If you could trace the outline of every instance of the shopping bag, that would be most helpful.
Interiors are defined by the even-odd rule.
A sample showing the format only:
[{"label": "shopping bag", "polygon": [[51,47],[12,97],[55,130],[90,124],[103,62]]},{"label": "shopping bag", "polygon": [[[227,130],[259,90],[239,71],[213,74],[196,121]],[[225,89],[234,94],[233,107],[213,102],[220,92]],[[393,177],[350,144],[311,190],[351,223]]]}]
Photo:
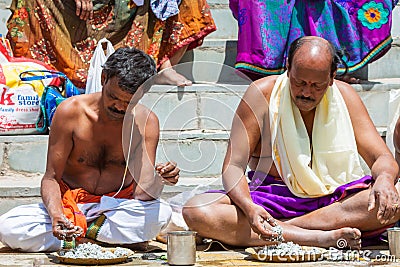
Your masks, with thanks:
[{"label": "shopping bag", "polygon": [[19,74],[26,70],[44,70],[51,69],[51,67],[42,62],[32,59],[22,57],[14,58],[3,42],[0,42],[0,135],[28,134],[35,134],[40,133],[36,128],[36,123],[40,115],[40,100],[43,91],[46,86],[52,84],[57,84],[57,79],[52,79],[42,80],[24,82],[19,79]]},{"label": "shopping bag", "polygon": [[[43,80],[51,78],[61,78],[65,81],[61,87],[57,86],[51,85],[45,87],[40,101],[40,115],[36,122],[36,129],[40,132],[46,132],[50,126],[52,122],[53,117],[57,107],[61,102],[67,98],[72,96],[79,95],[80,91],[67,77],[64,73],[56,71],[52,71],[48,70],[44,71],[39,71],[34,70],[30,71],[25,71],[20,74],[20,79],[23,81],[28,81]],[[42,75],[33,75],[38,73]]]},{"label": "shopping bag", "polygon": [[[105,62],[110,55],[115,51],[111,42],[105,38],[102,38],[98,43],[91,60],[87,78],[85,93],[86,94],[98,92],[102,91],[101,79],[102,67]],[[106,53],[105,54],[102,43],[106,43],[107,45]]]}]

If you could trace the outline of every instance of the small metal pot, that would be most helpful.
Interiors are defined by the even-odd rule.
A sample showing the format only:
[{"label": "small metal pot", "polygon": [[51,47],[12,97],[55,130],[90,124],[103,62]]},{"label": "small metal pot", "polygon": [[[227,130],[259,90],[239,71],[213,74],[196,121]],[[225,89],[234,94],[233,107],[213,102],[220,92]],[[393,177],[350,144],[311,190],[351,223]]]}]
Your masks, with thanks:
[{"label": "small metal pot", "polygon": [[174,231],[167,233],[167,260],[169,265],[194,265],[196,262],[196,244],[195,240],[196,232],[192,231]]},{"label": "small metal pot", "polygon": [[400,228],[398,227],[393,227],[395,228],[391,228],[387,229],[388,234],[389,248],[390,254],[395,256],[396,258],[400,258]]}]

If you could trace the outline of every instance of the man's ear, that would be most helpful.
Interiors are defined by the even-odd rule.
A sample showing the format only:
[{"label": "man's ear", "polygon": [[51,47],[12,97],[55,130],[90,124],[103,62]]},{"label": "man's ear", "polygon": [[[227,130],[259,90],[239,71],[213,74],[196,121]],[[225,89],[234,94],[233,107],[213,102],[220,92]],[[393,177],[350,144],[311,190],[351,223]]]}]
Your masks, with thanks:
[{"label": "man's ear", "polygon": [[105,75],[104,71],[102,71],[101,76],[101,85],[104,86],[106,79],[106,73]]},{"label": "man's ear", "polygon": [[287,76],[289,76],[290,66],[288,62],[288,59],[286,59],[286,64]]},{"label": "man's ear", "polygon": [[335,78],[336,78],[337,72],[338,71],[334,71],[334,73],[332,75],[329,85],[332,86]]}]

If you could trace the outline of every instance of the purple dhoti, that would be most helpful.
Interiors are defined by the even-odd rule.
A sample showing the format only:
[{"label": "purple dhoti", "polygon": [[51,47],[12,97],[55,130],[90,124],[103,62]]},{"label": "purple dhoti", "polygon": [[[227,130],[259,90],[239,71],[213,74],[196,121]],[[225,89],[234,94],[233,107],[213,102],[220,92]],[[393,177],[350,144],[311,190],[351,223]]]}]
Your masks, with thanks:
[{"label": "purple dhoti", "polygon": [[341,186],[336,189],[332,194],[316,198],[303,198],[293,195],[281,179],[259,172],[249,171],[248,176],[251,181],[249,184],[250,192],[253,202],[261,206],[276,219],[287,219],[300,216],[310,212],[329,205],[350,195],[366,189],[372,184],[373,180],[371,176],[365,176],[362,178]]},{"label": "purple dhoti", "polygon": [[[374,181],[372,177],[368,175],[339,187],[331,194],[325,196],[314,198],[302,198],[294,195],[280,178],[271,176],[261,172],[250,171],[248,174],[249,179],[251,180],[249,184],[250,194],[253,202],[261,206],[272,216],[277,219],[288,219],[300,216],[329,205],[335,202],[343,199],[347,196],[351,195],[369,188]],[[379,236],[386,231],[386,229],[394,225],[388,225],[376,230],[367,232],[362,232],[362,236],[363,246],[377,244],[380,240]],[[209,193],[217,192],[224,193],[224,191],[216,190],[209,191]]]}]

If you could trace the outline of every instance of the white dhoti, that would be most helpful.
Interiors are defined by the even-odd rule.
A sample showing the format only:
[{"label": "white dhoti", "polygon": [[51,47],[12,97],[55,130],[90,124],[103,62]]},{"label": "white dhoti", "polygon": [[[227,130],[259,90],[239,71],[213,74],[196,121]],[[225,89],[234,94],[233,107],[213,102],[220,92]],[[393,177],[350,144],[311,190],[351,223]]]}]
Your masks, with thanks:
[{"label": "white dhoti", "polygon": [[[151,240],[159,233],[161,229],[167,225],[171,217],[172,212],[171,208],[167,203],[160,200],[147,201],[120,199],[103,196],[100,203],[77,204],[79,208],[86,217],[88,225],[88,230],[86,235],[98,241],[110,244],[132,244]],[[0,217],[0,241],[11,248],[27,252],[56,251],[64,247],[64,242],[53,236],[51,219],[44,205],[41,203],[37,204],[25,205],[14,208]]]}]

